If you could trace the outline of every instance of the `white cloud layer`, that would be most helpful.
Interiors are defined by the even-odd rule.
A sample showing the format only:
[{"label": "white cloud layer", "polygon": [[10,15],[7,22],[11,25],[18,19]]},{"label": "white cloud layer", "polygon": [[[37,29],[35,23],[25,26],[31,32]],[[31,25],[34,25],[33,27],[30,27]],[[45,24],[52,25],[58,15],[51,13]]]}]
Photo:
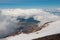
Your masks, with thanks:
[{"label": "white cloud layer", "polygon": [[[16,28],[20,27],[17,24],[19,22],[16,20],[18,16],[23,17],[23,18],[26,18],[26,19],[30,17],[34,17],[35,20],[42,21],[38,25],[40,26],[45,23],[50,21],[57,21],[57,20],[60,20],[60,16],[55,15],[51,14],[51,12],[48,11],[49,12],[45,11],[43,9],[0,9],[0,37],[3,37],[7,35],[9,35],[13,33],[16,31]],[[21,34],[20,36],[22,36],[24,38],[25,36],[22,36],[22,35],[25,35],[25,34]],[[42,31],[43,32],[42,34],[44,34],[44,31]],[[19,40],[19,36],[17,36]],[[12,38],[10,38],[12,40],[13,37]],[[0,39],[0,40],[3,40],[3,39]],[[51,26],[53,26],[52,24]],[[13,40],[15,40],[15,38]],[[6,40],[8,40],[7,38]],[[58,29],[55,29],[58,30]],[[57,25],[58,26],[58,25]],[[49,26],[50,27],[50,26]],[[27,34],[26,34],[27,35]],[[31,34],[30,34],[31,35]],[[48,35],[48,34],[47,34]],[[37,35],[36,35],[37,36]],[[27,37],[28,37],[28,36]],[[32,37],[33,38],[33,37]],[[5,40],[5,39],[4,39]],[[27,39],[26,40],[27,40]]]}]

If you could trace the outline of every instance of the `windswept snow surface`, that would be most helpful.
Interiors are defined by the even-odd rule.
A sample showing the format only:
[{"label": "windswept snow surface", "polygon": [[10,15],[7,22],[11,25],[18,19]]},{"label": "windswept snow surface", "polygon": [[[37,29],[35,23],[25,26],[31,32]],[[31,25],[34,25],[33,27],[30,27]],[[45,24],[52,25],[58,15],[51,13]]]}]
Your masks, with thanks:
[{"label": "windswept snow surface", "polygon": [[42,37],[49,35],[60,33],[59,29],[60,31],[60,16],[59,16],[52,14],[50,14],[52,13],[48,11],[48,12],[42,9],[0,9],[0,37],[3,37],[10,34],[14,33],[16,30],[15,29],[19,27],[17,24],[19,21],[16,20],[18,16],[22,17],[26,19],[29,19],[27,18],[32,17],[36,20],[40,21],[41,22],[37,24],[40,26],[47,22],[53,21],[52,23],[48,23],[50,24],[41,30],[33,33],[26,34],[22,34],[24,33],[18,35],[12,36],[10,36],[6,38],[0,39],[1,40],[31,40],[35,38]]}]

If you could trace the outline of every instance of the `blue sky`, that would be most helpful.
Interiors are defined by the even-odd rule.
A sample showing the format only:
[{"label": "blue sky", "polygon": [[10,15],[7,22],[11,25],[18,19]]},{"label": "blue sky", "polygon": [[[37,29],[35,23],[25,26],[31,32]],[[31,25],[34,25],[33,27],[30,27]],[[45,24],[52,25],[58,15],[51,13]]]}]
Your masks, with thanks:
[{"label": "blue sky", "polygon": [[60,6],[60,0],[0,0],[0,8],[59,8]]}]

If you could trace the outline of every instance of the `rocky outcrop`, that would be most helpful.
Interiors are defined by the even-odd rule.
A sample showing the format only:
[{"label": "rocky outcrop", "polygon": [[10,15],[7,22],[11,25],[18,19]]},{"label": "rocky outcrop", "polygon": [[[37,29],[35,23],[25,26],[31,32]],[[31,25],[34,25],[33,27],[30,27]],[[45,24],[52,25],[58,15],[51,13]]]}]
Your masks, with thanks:
[{"label": "rocky outcrop", "polygon": [[60,33],[58,34],[50,35],[40,38],[32,39],[35,40],[60,40]]}]

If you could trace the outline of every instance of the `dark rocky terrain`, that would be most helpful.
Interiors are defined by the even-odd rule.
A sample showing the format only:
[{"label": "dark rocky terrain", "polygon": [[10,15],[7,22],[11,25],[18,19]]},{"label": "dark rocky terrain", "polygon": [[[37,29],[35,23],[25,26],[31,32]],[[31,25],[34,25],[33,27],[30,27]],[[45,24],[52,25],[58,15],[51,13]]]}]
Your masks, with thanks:
[{"label": "dark rocky terrain", "polygon": [[60,40],[60,33],[58,34],[50,35],[40,38],[32,39],[35,40]]},{"label": "dark rocky terrain", "polygon": [[34,32],[33,31],[38,29],[38,23],[41,22],[33,19],[35,18],[31,17],[27,19],[21,18],[16,19],[19,20],[18,26],[21,26],[16,30],[19,30],[19,32],[28,33]]}]

